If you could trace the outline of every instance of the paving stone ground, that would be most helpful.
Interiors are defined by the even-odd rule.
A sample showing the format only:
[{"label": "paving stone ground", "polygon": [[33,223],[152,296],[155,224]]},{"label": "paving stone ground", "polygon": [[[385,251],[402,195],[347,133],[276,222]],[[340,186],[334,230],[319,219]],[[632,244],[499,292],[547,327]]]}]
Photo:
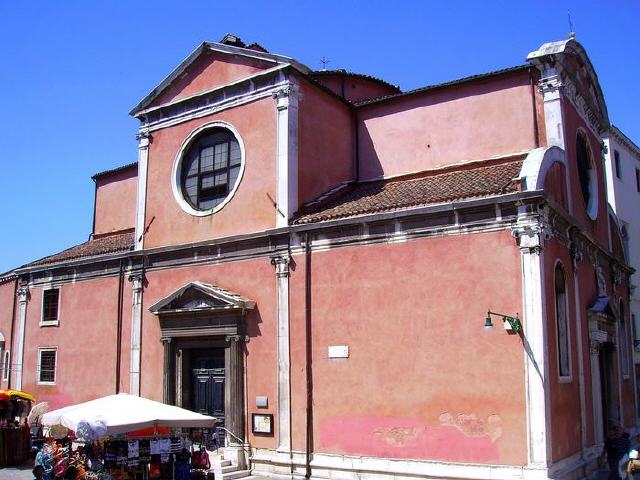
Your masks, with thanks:
[{"label": "paving stone ground", "polygon": [[32,471],[33,465],[29,464],[22,467],[10,467],[0,468],[0,480],[32,480],[33,478]]}]

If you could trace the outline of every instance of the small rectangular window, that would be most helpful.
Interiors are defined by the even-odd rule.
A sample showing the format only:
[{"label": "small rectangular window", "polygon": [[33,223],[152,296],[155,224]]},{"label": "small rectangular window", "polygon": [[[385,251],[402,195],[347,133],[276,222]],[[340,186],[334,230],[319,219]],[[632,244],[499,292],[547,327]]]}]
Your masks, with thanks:
[{"label": "small rectangular window", "polygon": [[4,355],[4,359],[2,367],[3,367],[3,380],[8,382],[9,378],[10,366],[10,352],[9,350],[5,350]]},{"label": "small rectangular window", "polygon": [[43,291],[43,299],[42,322],[58,322],[59,300],[59,288],[54,288],[52,289],[48,289]]},{"label": "small rectangular window", "polygon": [[622,177],[622,172],[620,158],[619,152],[616,150],[614,150],[614,157],[615,171],[616,177],[621,179]]},{"label": "small rectangular window", "polygon": [[38,383],[43,384],[54,384],[56,379],[56,363],[57,349],[39,349],[38,374]]},{"label": "small rectangular window", "polygon": [[640,169],[635,168],[637,169],[635,170],[636,180],[636,186],[637,192],[640,192]]}]

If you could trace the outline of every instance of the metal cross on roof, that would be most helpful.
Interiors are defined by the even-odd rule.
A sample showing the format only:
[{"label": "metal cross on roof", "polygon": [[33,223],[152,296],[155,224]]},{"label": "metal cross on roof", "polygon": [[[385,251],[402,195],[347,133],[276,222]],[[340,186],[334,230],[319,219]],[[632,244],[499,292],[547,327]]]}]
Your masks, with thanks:
[{"label": "metal cross on roof", "polygon": [[320,61],[321,62],[323,66],[323,70],[327,70],[327,65],[331,62],[323,56]]}]

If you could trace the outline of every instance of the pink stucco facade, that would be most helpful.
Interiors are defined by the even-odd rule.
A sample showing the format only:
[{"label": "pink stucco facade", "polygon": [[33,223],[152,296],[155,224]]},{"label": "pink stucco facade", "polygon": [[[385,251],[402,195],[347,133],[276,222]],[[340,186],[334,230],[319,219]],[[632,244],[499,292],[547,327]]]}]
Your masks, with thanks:
[{"label": "pink stucco facade", "polygon": [[[619,314],[630,293],[618,232],[606,210],[602,165],[594,161],[594,187],[598,193],[598,215],[590,219],[582,202],[575,138],[583,130],[596,160],[600,145],[589,118],[608,123],[604,109],[587,115],[565,97],[553,104],[541,79],[545,63],[532,56],[531,64],[410,92],[399,93],[389,84],[363,76],[310,72],[300,63],[259,50],[221,44],[205,44],[132,112],[141,121],[138,165],[97,175],[94,234],[89,242],[17,269],[0,278],[0,330],[11,353],[10,380],[1,386],[19,387],[56,407],[122,391],[217,415],[227,428],[225,454],[255,474],[321,478],[407,479],[412,478],[576,478],[593,470],[608,428],[615,422],[636,433],[635,377],[622,367],[631,354],[629,313]],[[194,173],[180,170],[196,140],[206,138],[213,128],[230,132],[241,147],[242,177],[214,211],[185,207],[184,179]],[[45,347],[57,351],[55,381],[40,382],[39,351]],[[59,289],[58,318],[43,323],[43,291]],[[263,435],[252,430],[252,414],[273,415],[273,431]],[[558,313],[557,265],[563,267],[565,314]],[[210,384],[212,405],[201,399],[193,386],[196,378]],[[209,170],[197,172],[197,195],[206,195]],[[593,95],[598,78],[588,75],[580,94]],[[560,375],[560,358],[569,358],[570,374]],[[567,55],[579,55],[581,47],[575,42]],[[197,169],[206,163],[199,149]]]},{"label": "pink stucco facade", "polygon": [[107,234],[118,231],[134,228],[135,224],[137,189],[137,166],[134,165],[124,170],[95,178],[96,185],[94,223],[94,235]]}]

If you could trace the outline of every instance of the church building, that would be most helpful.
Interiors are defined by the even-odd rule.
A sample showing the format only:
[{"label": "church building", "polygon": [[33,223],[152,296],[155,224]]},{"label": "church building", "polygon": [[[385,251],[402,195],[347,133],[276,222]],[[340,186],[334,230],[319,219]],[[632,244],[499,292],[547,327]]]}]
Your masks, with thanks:
[{"label": "church building", "polygon": [[593,472],[609,429],[619,424],[635,438],[639,432],[629,301],[631,269],[625,260],[619,220],[608,204],[601,137],[612,128],[594,65],[576,38],[544,44],[527,55],[525,64],[408,91],[369,75],[341,70],[314,70],[295,60],[228,34],[219,42],[203,42],[129,113],[139,120],[137,162],[94,175],[96,204],[90,240],[0,275],[0,387],[26,391],[55,408],[123,391],[218,417],[225,457],[247,474],[278,478],[357,479],[577,479]]}]

